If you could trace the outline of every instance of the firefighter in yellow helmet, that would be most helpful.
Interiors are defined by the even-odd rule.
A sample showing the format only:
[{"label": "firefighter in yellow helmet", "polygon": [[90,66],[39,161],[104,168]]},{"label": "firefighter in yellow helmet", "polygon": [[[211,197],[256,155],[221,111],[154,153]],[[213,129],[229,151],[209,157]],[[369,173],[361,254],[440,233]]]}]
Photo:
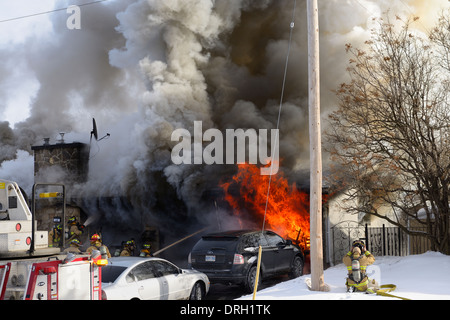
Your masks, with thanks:
[{"label": "firefighter in yellow helmet", "polygon": [[133,239],[128,241],[127,240],[124,244],[123,250],[120,252],[120,256],[130,256],[134,255],[135,244]]},{"label": "firefighter in yellow helmet", "polygon": [[366,274],[366,270],[367,266],[372,264],[375,262],[375,258],[366,248],[363,242],[359,240],[353,242],[351,251],[350,251],[344,256],[343,261],[347,268],[348,274],[346,284],[348,292],[354,292],[356,291],[373,293],[373,290],[369,286],[371,284],[367,275]]},{"label": "firefighter in yellow helmet", "polygon": [[49,232],[48,241],[48,246],[51,247],[58,247],[62,246],[62,234],[63,236],[62,228],[61,224],[58,224],[53,227],[53,229]]},{"label": "firefighter in yellow helmet", "polygon": [[140,252],[140,257],[152,257],[153,255],[152,256],[150,249],[151,251],[151,244],[149,243],[145,243],[144,242],[143,247]]},{"label": "firefighter in yellow helmet", "polygon": [[103,256],[103,253],[107,255],[107,259],[111,257],[111,255],[107,246],[102,244],[100,235],[96,234],[93,234],[90,239],[91,245],[86,251],[88,254],[92,254],[92,251],[97,250],[99,250],[102,254]]},{"label": "firefighter in yellow helmet", "polygon": [[75,239],[75,238],[81,241],[81,236],[83,232],[85,226],[79,223],[78,224],[77,217],[75,216],[71,216],[68,221],[69,235],[69,240]]}]

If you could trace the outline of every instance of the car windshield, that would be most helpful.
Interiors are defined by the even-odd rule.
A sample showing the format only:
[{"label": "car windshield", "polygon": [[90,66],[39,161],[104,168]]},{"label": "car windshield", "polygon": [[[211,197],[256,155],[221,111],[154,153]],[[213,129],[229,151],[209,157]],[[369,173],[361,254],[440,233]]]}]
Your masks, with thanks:
[{"label": "car windshield", "polygon": [[126,267],[110,265],[109,265],[102,267],[101,275],[103,284],[104,283],[112,283],[127,269]]}]

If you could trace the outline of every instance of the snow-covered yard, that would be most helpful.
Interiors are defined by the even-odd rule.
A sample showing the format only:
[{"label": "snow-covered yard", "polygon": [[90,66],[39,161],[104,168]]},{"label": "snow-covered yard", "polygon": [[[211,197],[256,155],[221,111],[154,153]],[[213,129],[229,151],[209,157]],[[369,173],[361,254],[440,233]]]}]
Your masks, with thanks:
[{"label": "snow-covered yard", "polygon": [[[381,284],[394,284],[398,287],[391,294],[406,298],[425,300],[431,299],[435,300],[450,299],[450,257],[436,252],[428,252],[423,254],[403,257],[376,257],[376,261],[367,271],[371,278],[375,279]],[[346,293],[345,280],[347,271],[343,263],[323,271],[325,282],[330,288],[330,292],[314,292],[309,290],[304,281],[312,276],[306,275],[299,278],[281,283],[274,286],[257,292],[256,299],[265,300],[294,300],[298,299],[325,300],[333,300],[352,299],[357,300],[366,299],[396,299],[373,294],[355,293]],[[251,300],[254,296],[249,295],[238,298],[244,300]]]}]

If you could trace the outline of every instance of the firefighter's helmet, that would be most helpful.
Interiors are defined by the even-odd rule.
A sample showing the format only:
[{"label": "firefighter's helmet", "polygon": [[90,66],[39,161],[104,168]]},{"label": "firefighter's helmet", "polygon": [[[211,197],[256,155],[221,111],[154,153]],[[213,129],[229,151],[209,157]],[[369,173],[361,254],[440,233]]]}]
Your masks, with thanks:
[{"label": "firefighter's helmet", "polygon": [[75,224],[77,221],[77,217],[75,216],[73,216],[69,218],[68,223],[71,224]]},{"label": "firefighter's helmet", "polygon": [[79,240],[75,238],[76,239],[72,239],[70,242],[70,244],[77,245],[75,246],[80,246],[81,244],[80,240]]},{"label": "firefighter's helmet", "polygon": [[125,247],[135,247],[135,243],[134,240],[128,240],[127,242],[126,240]]},{"label": "firefighter's helmet", "polygon": [[365,245],[363,241],[359,240],[355,240],[352,244],[352,248],[358,247],[361,251],[362,252],[364,251]]},{"label": "firefighter's helmet", "polygon": [[100,239],[100,235],[96,234],[93,234],[91,237],[90,241],[92,242],[96,241],[100,241],[101,237]]}]

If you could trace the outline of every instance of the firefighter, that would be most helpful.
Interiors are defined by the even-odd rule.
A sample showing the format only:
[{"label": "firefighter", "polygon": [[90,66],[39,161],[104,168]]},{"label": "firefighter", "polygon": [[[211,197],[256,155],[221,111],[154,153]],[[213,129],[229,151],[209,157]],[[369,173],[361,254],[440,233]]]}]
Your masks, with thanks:
[{"label": "firefighter", "polygon": [[123,250],[120,252],[120,256],[130,256],[134,255],[135,244],[133,239],[128,241],[127,240],[124,244]]},{"label": "firefighter", "polygon": [[78,224],[77,217],[75,216],[71,216],[68,221],[69,231],[69,236],[68,234],[69,240],[74,239],[76,239],[75,238],[81,241],[81,236],[83,232],[85,226],[79,223]]},{"label": "firefighter", "polygon": [[132,251],[133,241],[129,240],[127,241],[125,241],[122,246],[122,250],[120,252],[119,256],[122,257],[130,257],[132,255]]},{"label": "firefighter", "polygon": [[77,239],[75,238],[70,241],[70,243],[69,247],[64,250],[64,253],[69,253],[69,252],[77,254],[81,254],[82,253],[80,249],[79,248],[81,244],[81,242]]},{"label": "firefighter", "polygon": [[60,247],[62,242],[62,228],[61,224],[56,224],[58,225],[54,225],[53,229],[49,232],[48,241],[48,246],[51,247]]},{"label": "firefighter", "polygon": [[[343,259],[344,264],[347,266],[348,274],[346,284],[348,292],[352,292],[356,291],[363,292],[372,293],[374,292],[372,287],[372,283],[366,274],[366,270],[367,266],[373,264],[375,260],[375,258],[366,248],[363,242],[359,240],[353,242],[351,251],[346,254]],[[375,288],[375,283],[374,281],[373,286]]]},{"label": "firefighter", "polygon": [[97,234],[93,234],[91,237],[90,242],[91,240],[91,246],[85,251],[89,254],[92,254],[92,251],[97,250],[98,250],[103,254],[101,255],[106,254],[109,259],[111,256],[109,250],[106,245],[103,245],[101,241],[101,237]]},{"label": "firefighter", "polygon": [[140,257],[151,257],[154,255],[152,255],[150,250],[151,248],[151,244],[149,243],[145,243],[144,242],[143,247],[140,252]]}]

